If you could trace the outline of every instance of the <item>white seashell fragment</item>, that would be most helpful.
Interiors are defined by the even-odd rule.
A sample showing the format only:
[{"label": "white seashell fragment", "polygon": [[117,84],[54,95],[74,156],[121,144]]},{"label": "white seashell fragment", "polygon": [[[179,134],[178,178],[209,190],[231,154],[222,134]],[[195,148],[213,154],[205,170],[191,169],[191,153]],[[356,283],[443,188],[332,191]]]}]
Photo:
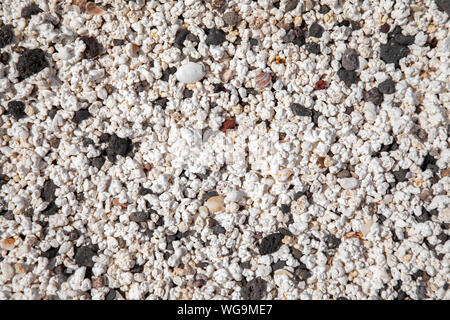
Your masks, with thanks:
[{"label": "white seashell fragment", "polygon": [[199,63],[191,62],[189,62],[179,68],[175,74],[176,78],[181,82],[186,83],[194,83],[200,80],[204,77],[205,73],[205,69],[203,65]]},{"label": "white seashell fragment", "polygon": [[220,211],[222,211],[224,208],[224,197],[222,196],[216,196],[209,198],[206,203],[206,207],[207,207],[210,213],[214,213]]},{"label": "white seashell fragment", "polygon": [[338,179],[338,183],[340,184],[342,188],[348,190],[356,188],[359,184],[359,182],[357,179],[353,178],[340,178],[342,179]]}]

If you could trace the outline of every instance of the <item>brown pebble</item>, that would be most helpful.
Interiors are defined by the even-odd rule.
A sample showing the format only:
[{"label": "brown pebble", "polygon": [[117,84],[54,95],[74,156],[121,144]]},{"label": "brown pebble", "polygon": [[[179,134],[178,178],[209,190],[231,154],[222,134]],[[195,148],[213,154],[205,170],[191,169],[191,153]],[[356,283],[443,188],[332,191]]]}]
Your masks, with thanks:
[{"label": "brown pebble", "polygon": [[126,203],[121,203],[120,204],[119,199],[115,198],[113,198],[112,203],[115,206],[119,206],[123,208],[128,208],[126,207],[130,204]]},{"label": "brown pebble", "polygon": [[102,275],[100,275],[96,277],[93,280],[93,287],[97,289],[101,288],[102,286],[103,288],[103,279]]},{"label": "brown pebble", "polygon": [[339,174],[338,172],[336,176],[338,177],[336,178],[347,178],[351,177],[351,174],[349,170],[344,170],[340,171]]},{"label": "brown pebble", "polygon": [[380,32],[384,33],[388,33],[390,29],[390,25],[386,23],[382,25],[379,30],[380,30]]},{"label": "brown pebble", "polygon": [[317,81],[317,82],[314,87],[315,90],[322,90],[326,88],[327,84],[324,80],[320,79],[322,80]]},{"label": "brown pebble", "polygon": [[99,15],[103,14],[103,12],[102,8],[98,7],[95,3],[91,2],[90,2],[85,5],[86,10],[86,13],[93,15]]}]

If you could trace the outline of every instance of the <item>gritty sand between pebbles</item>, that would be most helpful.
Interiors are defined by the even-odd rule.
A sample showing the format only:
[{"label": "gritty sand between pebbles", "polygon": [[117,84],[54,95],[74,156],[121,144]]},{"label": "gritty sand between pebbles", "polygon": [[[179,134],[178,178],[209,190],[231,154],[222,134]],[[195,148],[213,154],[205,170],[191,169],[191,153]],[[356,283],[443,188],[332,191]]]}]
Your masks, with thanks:
[{"label": "gritty sand between pebbles", "polygon": [[0,299],[322,299],[449,299],[450,207],[449,94],[450,0],[407,1],[267,0],[102,1],[4,0],[0,4]]}]

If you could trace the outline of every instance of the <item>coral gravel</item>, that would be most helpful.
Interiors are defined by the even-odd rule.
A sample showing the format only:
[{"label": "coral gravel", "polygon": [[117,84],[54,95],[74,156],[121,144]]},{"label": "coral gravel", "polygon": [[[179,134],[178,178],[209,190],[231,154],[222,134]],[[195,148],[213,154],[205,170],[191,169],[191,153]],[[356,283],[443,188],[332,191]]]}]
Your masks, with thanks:
[{"label": "coral gravel", "polygon": [[346,299],[449,300],[450,153],[449,148],[449,0],[406,1],[310,0],[129,0],[88,1],[84,0],[4,0],[0,2],[0,299],[154,300],[159,299],[342,300]]}]

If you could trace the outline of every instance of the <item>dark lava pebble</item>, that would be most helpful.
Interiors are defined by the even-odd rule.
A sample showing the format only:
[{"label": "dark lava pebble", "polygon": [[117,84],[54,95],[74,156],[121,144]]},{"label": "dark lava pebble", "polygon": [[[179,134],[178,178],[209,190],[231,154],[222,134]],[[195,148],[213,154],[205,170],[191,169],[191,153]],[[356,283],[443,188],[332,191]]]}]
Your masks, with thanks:
[{"label": "dark lava pebble", "polygon": [[265,296],[267,287],[267,281],[264,280],[259,277],[258,277],[254,279],[245,284],[241,289],[241,295],[244,300],[260,300]]},{"label": "dark lava pebble", "polygon": [[134,84],[134,90],[138,93],[145,91],[148,87],[148,82],[144,80],[142,81],[140,81]]},{"label": "dark lava pebble", "polygon": [[283,41],[286,42],[291,42],[300,47],[304,45],[305,45],[305,32],[302,30],[298,28],[294,28],[296,29],[292,29],[283,37]]},{"label": "dark lava pebble", "polygon": [[345,19],[341,21],[338,23],[339,28],[340,27],[342,26],[349,27],[350,25],[350,21]]},{"label": "dark lava pebble", "polygon": [[74,113],[74,117],[72,119],[73,122],[77,124],[80,124],[82,121],[86,120],[92,116],[88,110],[89,109],[80,109]]},{"label": "dark lava pebble", "polygon": [[380,105],[382,103],[383,99],[383,94],[377,89],[379,88],[373,88],[364,93],[365,100],[371,102],[376,105]]},{"label": "dark lava pebble", "polygon": [[208,225],[209,227],[215,235],[223,234],[226,232],[225,228],[220,225],[218,221],[212,218],[210,218],[208,222]]},{"label": "dark lava pebble", "polygon": [[272,263],[271,267],[272,269],[272,273],[273,273],[278,270],[284,268],[282,267],[286,266],[286,261],[280,260],[275,263]]},{"label": "dark lava pebble", "polygon": [[125,44],[125,40],[121,39],[113,39],[112,42],[113,40],[113,45],[116,46],[121,46]]},{"label": "dark lava pebble", "polygon": [[391,79],[389,78],[385,80],[378,85],[378,90],[383,94],[391,94],[395,92],[395,82]]},{"label": "dark lava pebble", "polygon": [[305,108],[303,105],[297,103],[293,103],[291,106],[292,109],[296,116],[302,117],[306,116],[310,117],[314,114],[313,113],[310,109]]},{"label": "dark lava pebble", "polygon": [[306,50],[310,53],[316,54],[320,54],[320,45],[317,43],[307,43],[305,46]]},{"label": "dark lava pebble", "polygon": [[132,269],[131,267],[130,272],[133,273],[142,273],[143,269],[144,271],[144,266],[142,265],[137,265],[137,263]]},{"label": "dark lava pebble", "polygon": [[60,248],[56,248],[52,247],[51,248],[41,254],[41,257],[45,257],[46,258],[51,259],[57,256],[59,249]]},{"label": "dark lava pebble", "polygon": [[344,70],[346,69],[342,68],[337,72],[337,74],[340,80],[344,82],[347,86],[357,82],[358,80],[357,73],[354,71]]},{"label": "dark lava pebble", "polygon": [[324,28],[320,25],[317,23],[315,22],[310,26],[309,31],[309,36],[317,38],[321,38],[323,34],[324,30]]},{"label": "dark lava pebble", "polygon": [[95,157],[90,159],[90,166],[92,166],[100,170],[104,164],[106,160],[102,155]]},{"label": "dark lava pebble", "polygon": [[112,289],[111,288],[107,294],[106,293],[105,300],[114,300],[116,296],[116,291]]},{"label": "dark lava pebble", "polygon": [[107,150],[107,154],[110,155],[114,155],[112,156],[118,155],[125,156],[132,151],[133,147],[132,140],[128,138],[121,138],[116,135],[117,134],[112,134],[109,139],[109,145]]},{"label": "dark lava pebble", "polygon": [[10,55],[9,53],[5,52],[4,52],[0,54],[0,63],[5,64],[3,65],[7,65],[9,61],[11,56]]},{"label": "dark lava pebble", "polygon": [[421,209],[421,215],[419,216],[414,216],[417,222],[422,223],[423,223],[430,220],[431,218],[431,216],[429,212],[423,207]]},{"label": "dark lava pebble", "polygon": [[380,50],[380,58],[387,64],[394,63],[397,68],[399,68],[399,60],[407,56],[411,52],[407,46],[414,43],[414,36],[404,36],[401,32],[401,28],[397,26],[393,31],[388,34],[388,39],[389,39],[387,44],[381,45]]},{"label": "dark lava pebble", "polygon": [[130,214],[130,221],[133,221],[138,223],[148,221],[150,218],[150,216],[148,212],[138,211],[140,212],[134,212]]},{"label": "dark lava pebble", "polygon": [[264,237],[261,241],[261,243],[259,249],[259,253],[262,255],[273,253],[277,251],[278,251],[282,244],[282,240],[284,236],[280,233],[274,233]]},{"label": "dark lava pebble", "polygon": [[10,210],[0,210],[0,216],[2,216],[7,220],[15,220],[15,218],[14,213]]},{"label": "dark lava pebble", "polygon": [[86,246],[80,247],[76,249],[75,260],[76,264],[79,266],[93,267],[94,263],[92,260],[93,257],[97,255],[98,247],[99,246],[93,245],[90,245]]},{"label": "dark lava pebble", "polygon": [[280,208],[281,212],[285,214],[290,212],[290,205],[285,204],[281,204]]},{"label": "dark lava pebble", "polygon": [[394,176],[397,183],[406,181],[409,179],[405,177],[409,171],[409,169],[400,169],[396,171],[393,171],[392,173]]},{"label": "dark lava pebble", "polygon": [[250,38],[249,41],[249,43],[251,47],[259,45],[258,44],[258,40],[254,38]]},{"label": "dark lava pebble", "polygon": [[360,30],[361,28],[361,23],[358,21],[350,21],[352,30],[355,31]]},{"label": "dark lava pebble", "polygon": [[219,45],[226,41],[226,37],[224,31],[221,30],[216,28],[213,28],[208,31],[206,42],[207,45]]},{"label": "dark lava pebble", "polygon": [[52,202],[50,202],[48,206],[41,212],[42,215],[47,216],[53,215],[57,213],[58,213],[59,208],[55,203],[53,200]]},{"label": "dark lava pebble", "polygon": [[234,11],[229,11],[224,14],[222,18],[226,26],[234,26],[238,24],[240,22],[241,18],[238,13],[237,13]]},{"label": "dark lava pebble", "polygon": [[428,169],[435,173],[438,171],[438,167],[436,165],[436,161],[437,161],[434,157],[429,154],[427,154],[424,159],[420,167],[421,170],[424,171]]},{"label": "dark lava pebble", "polygon": [[347,49],[343,54],[341,62],[344,69],[351,71],[351,70],[355,70],[359,68],[359,55],[357,51],[353,49]]},{"label": "dark lava pebble", "polygon": [[450,16],[450,0],[435,0],[435,2],[439,10],[444,11]]},{"label": "dark lava pebble", "polygon": [[297,276],[299,281],[305,281],[312,276],[312,273],[307,269],[305,265],[302,264],[294,270],[294,274]]},{"label": "dark lava pebble", "polygon": [[99,55],[102,51],[103,50],[103,46],[93,37],[87,37],[85,36],[80,38],[85,43],[86,47],[85,52],[84,51],[85,58],[90,59],[94,58]]},{"label": "dark lava pebble", "polygon": [[2,25],[4,26],[0,27],[0,49],[12,43],[14,39],[14,31],[12,25]]},{"label": "dark lava pebble", "polygon": [[177,68],[175,67],[170,67],[166,69],[162,72],[162,75],[161,80],[167,82],[169,79],[171,74],[172,76],[175,72],[176,74]]},{"label": "dark lava pebble", "polygon": [[25,108],[25,104],[21,101],[10,101],[8,104],[8,114],[9,114],[15,118],[17,120],[26,117]]},{"label": "dark lava pebble", "polygon": [[399,60],[405,57],[409,54],[409,49],[405,46],[400,45],[393,43],[387,43],[389,44],[382,45],[380,49],[380,56],[383,61],[388,64],[393,63],[395,64],[398,69],[399,66]]},{"label": "dark lava pebble", "polygon": [[289,12],[293,10],[298,6],[299,0],[288,0],[285,6],[285,12]]},{"label": "dark lava pebble", "polygon": [[334,249],[338,248],[341,242],[342,241],[333,235],[329,234],[326,236],[325,236],[324,240],[326,244],[328,249]]},{"label": "dark lava pebble", "polygon": [[40,13],[44,11],[37,5],[33,3],[25,7],[21,10],[21,17],[26,19],[30,19],[32,15],[35,15]]},{"label": "dark lava pebble", "polygon": [[325,14],[329,12],[331,10],[329,6],[327,5],[321,5],[319,11],[320,14]]},{"label": "dark lava pebble", "polygon": [[183,92],[183,98],[191,98],[193,95],[193,91],[189,89],[185,89]]},{"label": "dark lava pebble", "polygon": [[175,45],[180,48],[184,47],[183,46],[184,41],[185,41],[187,36],[190,32],[186,29],[178,29],[175,38]]},{"label": "dark lava pebble", "polygon": [[41,197],[44,201],[49,202],[56,200],[56,197],[55,192],[58,187],[54,184],[52,180],[46,180],[44,183],[41,195]]},{"label": "dark lava pebble", "polygon": [[55,116],[59,109],[55,107],[53,108],[48,112],[48,117],[49,115],[50,119],[54,119]]},{"label": "dark lava pebble", "polygon": [[38,73],[44,69],[49,66],[49,64],[45,56],[45,52],[40,49],[34,49],[30,50],[26,50],[19,58],[18,62],[16,66],[18,72],[21,80],[25,79],[37,73]]},{"label": "dark lava pebble", "polygon": [[405,46],[408,46],[414,43],[415,37],[416,36],[406,36],[402,34],[402,31],[400,26],[396,26],[393,31],[388,34],[388,37],[389,41],[392,41],[397,44]]}]

